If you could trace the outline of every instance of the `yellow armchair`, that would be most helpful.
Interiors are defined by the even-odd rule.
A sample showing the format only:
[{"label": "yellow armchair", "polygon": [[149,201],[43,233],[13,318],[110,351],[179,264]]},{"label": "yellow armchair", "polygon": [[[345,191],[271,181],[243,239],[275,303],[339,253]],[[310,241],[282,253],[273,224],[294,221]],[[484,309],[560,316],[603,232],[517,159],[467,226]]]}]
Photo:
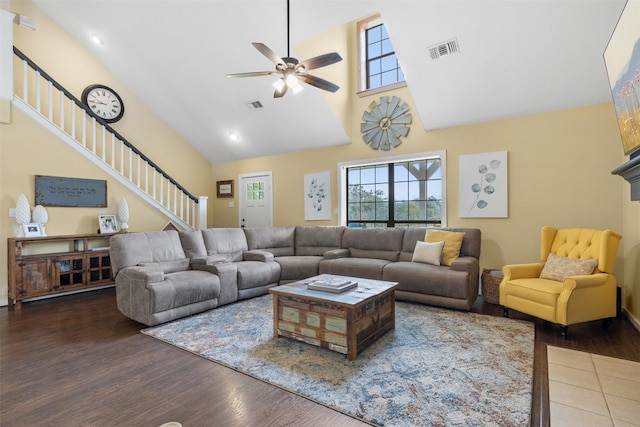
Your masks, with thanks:
[{"label": "yellow armchair", "polygon": [[[616,280],[613,275],[619,244],[622,236],[614,231],[577,228],[561,229],[545,226],[541,229],[541,248],[540,257],[543,262],[537,263],[507,265],[502,268],[504,277],[500,285],[500,303],[503,307],[505,317],[508,317],[510,308],[560,325],[562,337],[566,338],[569,325],[595,320],[614,318],[616,314]],[[560,275],[561,280],[540,277],[551,253],[561,257],[558,262],[576,260],[597,260],[597,264],[592,273],[565,277]]]}]

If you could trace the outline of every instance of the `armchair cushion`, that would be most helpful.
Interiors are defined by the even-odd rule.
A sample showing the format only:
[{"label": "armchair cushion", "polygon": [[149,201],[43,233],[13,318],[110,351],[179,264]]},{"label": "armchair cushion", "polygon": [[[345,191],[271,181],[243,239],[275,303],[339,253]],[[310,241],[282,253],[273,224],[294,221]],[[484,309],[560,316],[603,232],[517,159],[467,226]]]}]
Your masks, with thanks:
[{"label": "armchair cushion", "polygon": [[593,273],[598,264],[598,259],[579,259],[564,257],[553,254],[549,254],[549,255],[539,278],[561,281],[571,276],[588,275]]},{"label": "armchair cushion", "polygon": [[424,241],[433,243],[443,241],[444,245],[442,256],[441,264],[444,265],[450,266],[459,255],[465,233],[463,232],[458,232],[438,230],[427,230]]}]

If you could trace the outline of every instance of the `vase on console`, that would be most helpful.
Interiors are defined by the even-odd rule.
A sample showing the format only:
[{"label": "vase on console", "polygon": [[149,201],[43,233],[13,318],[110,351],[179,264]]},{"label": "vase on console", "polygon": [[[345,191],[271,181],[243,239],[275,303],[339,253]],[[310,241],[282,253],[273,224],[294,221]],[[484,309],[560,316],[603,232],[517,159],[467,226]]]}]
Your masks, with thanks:
[{"label": "vase on console", "polygon": [[32,218],[34,222],[40,224],[41,228],[42,236],[46,236],[45,228],[44,226],[48,220],[48,214],[45,208],[41,205],[36,205],[33,210]]},{"label": "vase on console", "polygon": [[118,218],[120,222],[120,230],[125,233],[128,232],[129,210],[128,204],[125,198],[122,197],[119,204],[118,213]]},{"label": "vase on console", "polygon": [[21,193],[18,197],[15,210],[16,214],[15,218],[17,223],[19,224],[19,231],[15,234],[19,237],[24,237],[23,225],[31,222],[31,211],[30,207],[29,202],[25,194]]}]

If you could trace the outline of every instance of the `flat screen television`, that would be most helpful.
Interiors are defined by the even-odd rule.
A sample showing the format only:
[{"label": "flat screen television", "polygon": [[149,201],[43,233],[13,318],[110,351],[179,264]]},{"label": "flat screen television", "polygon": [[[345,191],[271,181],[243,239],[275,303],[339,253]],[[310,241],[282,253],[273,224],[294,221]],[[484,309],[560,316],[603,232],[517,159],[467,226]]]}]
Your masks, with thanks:
[{"label": "flat screen television", "polygon": [[604,53],[604,59],[610,84],[613,100],[618,122],[624,153],[634,158],[640,154],[640,0],[628,0],[607,46]]}]

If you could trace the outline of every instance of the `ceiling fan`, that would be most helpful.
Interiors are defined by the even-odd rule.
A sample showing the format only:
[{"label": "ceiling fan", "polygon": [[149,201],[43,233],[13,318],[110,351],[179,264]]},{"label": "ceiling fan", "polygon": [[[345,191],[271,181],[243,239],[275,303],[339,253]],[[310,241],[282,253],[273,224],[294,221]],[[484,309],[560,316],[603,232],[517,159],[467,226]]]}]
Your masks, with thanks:
[{"label": "ceiling fan", "polygon": [[302,61],[290,56],[289,0],[287,0],[287,57],[280,57],[273,52],[269,47],[262,43],[254,42],[252,44],[257,50],[275,64],[275,70],[226,74],[230,78],[262,76],[276,74],[282,75],[280,79],[273,83],[275,89],[274,98],[279,98],[285,95],[289,88],[296,93],[302,89],[300,81],[324,90],[331,92],[335,92],[340,88],[333,83],[318,77],[308,74],[307,71],[331,65],[342,60],[341,56],[335,52],[324,54]]}]

